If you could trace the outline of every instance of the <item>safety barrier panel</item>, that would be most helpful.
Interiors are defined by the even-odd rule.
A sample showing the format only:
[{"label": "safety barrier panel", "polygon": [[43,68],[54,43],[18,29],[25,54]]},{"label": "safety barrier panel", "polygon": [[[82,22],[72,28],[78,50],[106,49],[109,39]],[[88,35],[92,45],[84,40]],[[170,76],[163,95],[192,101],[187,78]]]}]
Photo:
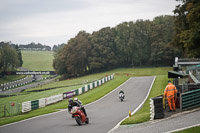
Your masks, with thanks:
[{"label": "safety barrier panel", "polygon": [[90,89],[93,89],[93,85],[94,84],[90,83]]},{"label": "safety barrier panel", "polygon": [[82,94],[82,88],[79,88],[78,91],[78,95]]},{"label": "safety barrier panel", "polygon": [[45,98],[42,98],[38,100],[23,102],[22,105],[22,112],[25,113],[23,112],[28,112],[34,109],[35,109],[47,106],[47,105],[55,103],[59,101],[61,101],[66,98],[70,98],[76,95],[79,95],[85,92],[89,91],[89,90],[101,85],[107,81],[112,79],[114,78],[114,74],[111,75],[106,77],[89,84],[86,85],[82,87],[75,90],[72,90],[68,92],[66,92],[62,94],[57,95]]},{"label": "safety barrier panel", "polygon": [[193,108],[198,107],[200,106],[200,89],[196,89],[198,90],[194,90],[187,92],[183,93],[179,96],[181,97],[180,100],[181,98],[180,103],[180,108],[184,110]]},{"label": "safety barrier panel", "polygon": [[[78,94],[78,90],[74,90],[67,92],[63,93],[63,99],[68,98],[70,98]],[[76,93],[76,91],[77,91],[77,92]]]},{"label": "safety barrier panel", "polygon": [[39,99],[39,108],[47,106],[46,105],[46,98],[43,98]]},{"label": "safety barrier panel", "polygon": [[39,100],[33,100],[35,101],[31,101],[31,110],[36,109],[40,108],[39,107]]},{"label": "safety barrier panel", "polygon": [[86,93],[89,89],[88,90],[88,85],[85,85],[85,91]]},{"label": "safety barrier panel", "polygon": [[22,110],[23,114],[25,112],[31,111],[32,107],[31,109],[31,101],[26,101],[28,102],[23,102],[22,105]]},{"label": "safety barrier panel", "polygon": [[10,89],[24,85],[28,84],[28,83],[32,82],[32,78],[28,78],[28,76],[26,77],[25,78],[10,82],[6,83],[0,84],[0,91],[5,91],[9,89]]},{"label": "safety barrier panel", "polygon": [[46,98],[46,102],[45,105],[47,105],[58,102],[59,101],[63,100],[63,94],[58,94],[60,95],[57,95],[49,97]]}]

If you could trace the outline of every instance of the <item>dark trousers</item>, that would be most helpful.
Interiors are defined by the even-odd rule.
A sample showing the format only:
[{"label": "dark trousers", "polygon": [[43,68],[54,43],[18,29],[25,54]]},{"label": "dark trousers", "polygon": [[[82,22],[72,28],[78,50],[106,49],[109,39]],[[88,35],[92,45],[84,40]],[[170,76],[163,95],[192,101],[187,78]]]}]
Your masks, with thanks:
[{"label": "dark trousers", "polygon": [[81,109],[84,113],[87,117],[87,114],[84,107],[81,107]]}]

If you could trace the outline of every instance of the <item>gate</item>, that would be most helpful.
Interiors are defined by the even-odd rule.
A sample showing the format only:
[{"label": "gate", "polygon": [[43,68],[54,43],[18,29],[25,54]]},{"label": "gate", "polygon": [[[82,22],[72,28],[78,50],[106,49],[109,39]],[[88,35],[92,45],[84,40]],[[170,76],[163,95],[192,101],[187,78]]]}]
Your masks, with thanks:
[{"label": "gate", "polygon": [[14,102],[9,102],[9,103],[2,105],[0,105],[0,117],[4,117],[17,115],[21,113],[20,108],[21,104],[20,106],[20,103]]}]

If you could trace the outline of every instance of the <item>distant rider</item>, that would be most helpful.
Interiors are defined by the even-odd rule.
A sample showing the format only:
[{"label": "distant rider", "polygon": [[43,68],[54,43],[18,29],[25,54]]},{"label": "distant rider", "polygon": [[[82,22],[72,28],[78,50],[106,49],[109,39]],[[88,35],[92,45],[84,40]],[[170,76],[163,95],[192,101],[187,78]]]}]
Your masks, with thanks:
[{"label": "distant rider", "polygon": [[119,96],[122,92],[123,95],[123,99],[125,96],[124,91],[121,89],[119,93]]}]

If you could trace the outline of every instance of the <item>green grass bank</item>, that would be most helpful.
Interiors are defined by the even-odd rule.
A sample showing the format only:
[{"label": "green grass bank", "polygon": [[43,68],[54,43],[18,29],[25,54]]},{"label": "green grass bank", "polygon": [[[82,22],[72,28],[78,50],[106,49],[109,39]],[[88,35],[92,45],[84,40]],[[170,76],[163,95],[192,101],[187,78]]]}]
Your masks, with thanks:
[{"label": "green grass bank", "polygon": [[50,51],[27,51],[23,50],[21,51],[22,53],[23,65],[22,67],[26,68],[33,71],[54,71],[53,66],[52,67],[54,56],[53,57],[54,52]]}]

